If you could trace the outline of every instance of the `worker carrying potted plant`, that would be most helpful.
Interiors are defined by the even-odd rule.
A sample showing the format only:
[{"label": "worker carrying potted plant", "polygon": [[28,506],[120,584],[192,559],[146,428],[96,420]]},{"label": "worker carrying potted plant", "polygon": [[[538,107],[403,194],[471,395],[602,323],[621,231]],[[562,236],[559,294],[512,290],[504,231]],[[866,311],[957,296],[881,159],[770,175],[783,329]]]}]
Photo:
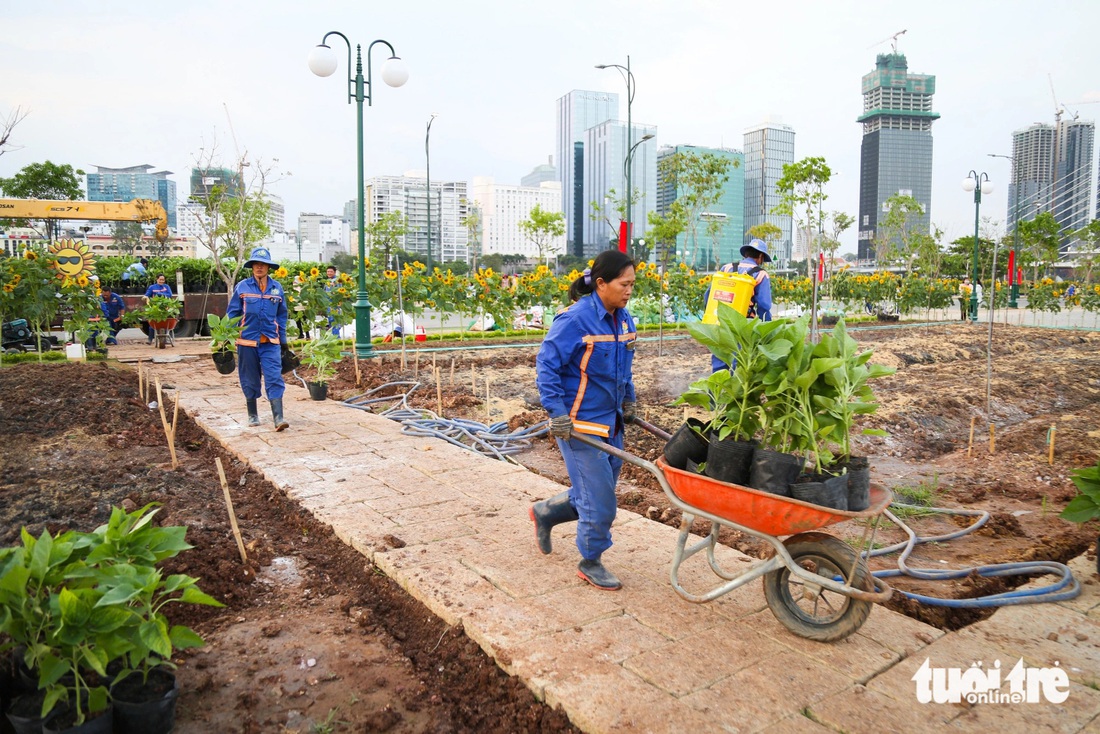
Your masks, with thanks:
[{"label": "worker carrying potted plant", "polygon": [[259,426],[257,400],[260,396],[262,378],[271,407],[276,431],[283,431],[290,426],[283,416],[283,399],[285,384],[281,373],[282,351],[289,349],[286,332],[288,314],[284,290],[281,284],[269,277],[270,269],[279,267],[266,247],[253,248],[245,267],[251,268],[253,275],[237,284],[229,300],[226,317],[240,319],[241,334],[236,341],[239,366],[239,380],[246,399],[249,426]]},{"label": "worker carrying potted plant", "polygon": [[230,374],[235,370],[236,364],[235,352],[237,339],[241,336],[240,317],[222,317],[212,313],[207,315],[207,317],[211,338],[210,344],[213,362],[220,374]]},{"label": "worker carrying potted plant", "polygon": [[323,331],[320,336],[304,344],[301,348],[301,363],[314,370],[314,375],[307,385],[311,398],[318,401],[327,399],[327,383],[335,374],[334,364],[341,360],[341,342],[338,336],[333,335],[330,331]]}]

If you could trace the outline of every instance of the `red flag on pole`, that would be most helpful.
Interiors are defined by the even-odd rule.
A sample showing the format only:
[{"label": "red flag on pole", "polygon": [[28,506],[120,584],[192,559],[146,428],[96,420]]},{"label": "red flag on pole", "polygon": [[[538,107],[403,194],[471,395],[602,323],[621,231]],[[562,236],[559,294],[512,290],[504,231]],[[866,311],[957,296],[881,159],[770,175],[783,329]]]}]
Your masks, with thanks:
[{"label": "red flag on pole", "polygon": [[825,262],[823,253],[819,253],[818,278],[818,282],[822,282],[824,280],[825,266]]},{"label": "red flag on pole", "polygon": [[1010,250],[1009,252],[1007,270],[1007,277],[1008,285],[1010,286],[1014,284],[1015,267],[1015,250]]},{"label": "red flag on pole", "polygon": [[628,231],[626,220],[620,221],[619,240],[618,247],[620,252],[625,253],[627,252]]}]

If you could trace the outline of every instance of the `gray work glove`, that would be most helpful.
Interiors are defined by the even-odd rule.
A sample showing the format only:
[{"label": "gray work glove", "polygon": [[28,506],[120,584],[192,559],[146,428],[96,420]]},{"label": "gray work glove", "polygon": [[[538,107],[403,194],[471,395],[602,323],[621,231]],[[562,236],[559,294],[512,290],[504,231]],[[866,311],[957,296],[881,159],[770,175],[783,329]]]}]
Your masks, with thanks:
[{"label": "gray work glove", "polygon": [[568,414],[563,415],[550,419],[550,435],[556,437],[564,439],[569,439],[572,431],[572,420]]},{"label": "gray work glove", "polygon": [[624,423],[631,424],[636,416],[637,403],[634,401],[624,401],[622,404],[622,414]]}]

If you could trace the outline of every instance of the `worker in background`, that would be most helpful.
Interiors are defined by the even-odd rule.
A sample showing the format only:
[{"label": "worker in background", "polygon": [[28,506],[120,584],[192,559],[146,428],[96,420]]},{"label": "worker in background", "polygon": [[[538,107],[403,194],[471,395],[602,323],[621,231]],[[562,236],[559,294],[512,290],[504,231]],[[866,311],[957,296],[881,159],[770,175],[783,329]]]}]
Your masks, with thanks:
[{"label": "worker in background", "polygon": [[101,299],[100,306],[104,317],[109,327],[110,333],[105,343],[117,345],[117,336],[122,327],[122,318],[126,311],[124,302],[120,295],[113,292],[111,286],[104,284],[101,288]]},{"label": "worker in background", "polygon": [[257,400],[261,395],[261,377],[271,406],[276,431],[282,431],[290,426],[283,416],[283,399],[285,384],[281,374],[282,352],[289,348],[286,332],[288,314],[285,294],[282,286],[269,276],[270,269],[278,268],[278,263],[272,261],[268,248],[258,247],[253,249],[245,267],[252,269],[253,275],[237,284],[228,305],[226,314],[228,318],[240,317],[241,334],[237,341],[238,368],[240,383],[245,396],[249,426],[259,426]]},{"label": "worker in background", "polygon": [[[769,274],[763,268],[764,264],[772,261],[766,243],[762,239],[755,238],[739,249],[743,259],[735,265],[731,263],[722,266],[721,272],[730,273],[735,272],[753,277],[755,282],[752,298],[746,315],[748,319],[758,318],[763,321],[771,321],[772,296]],[[733,365],[728,365],[712,354],[712,371],[716,372],[722,369],[732,369]],[[709,287],[704,296],[704,304],[709,296]]]},{"label": "worker in background", "polygon": [[[149,285],[143,297],[146,304],[154,297],[160,297],[173,298],[173,293],[171,288],[166,281],[166,277],[164,273],[158,273],[155,279],[155,282]],[[147,344],[152,344],[154,339],[155,333],[154,329],[148,325],[148,322],[143,322],[143,326],[146,330],[148,339]]]},{"label": "worker in background", "polygon": [[121,275],[124,289],[128,289],[134,282],[143,280],[147,275],[147,270],[148,260],[144,257],[139,260],[131,264],[125,269]]},{"label": "worker in background", "polygon": [[965,277],[960,284],[959,289],[960,321],[966,321],[968,317],[970,296],[972,288],[969,277]]},{"label": "worker in background", "polygon": [[[331,296],[340,286],[339,280],[337,276],[337,269],[332,264],[326,267],[326,274],[327,282],[325,289]],[[335,336],[340,336],[340,326],[333,326],[335,320],[333,317],[333,312],[339,313],[339,309],[334,309],[330,306],[328,314],[328,325],[331,329],[331,333]]]},{"label": "worker in background", "polygon": [[637,336],[633,319],[626,307],[635,283],[634,261],[617,250],[607,250],[598,255],[591,268],[573,282],[568,292],[574,303],[556,316],[536,358],[537,382],[541,403],[550,416],[550,434],[556,438],[572,484],[568,491],[534,504],[528,512],[535,526],[537,544],[542,553],[551,553],[551,529],[561,523],[578,521],[576,543],[581,554],[578,576],[601,590],[621,589],[621,581],[601,564],[601,555],[612,545],[611,528],[617,509],[615,489],[623,461],[571,437],[574,430],[622,450],[624,425],[632,421],[637,407],[631,371]]}]

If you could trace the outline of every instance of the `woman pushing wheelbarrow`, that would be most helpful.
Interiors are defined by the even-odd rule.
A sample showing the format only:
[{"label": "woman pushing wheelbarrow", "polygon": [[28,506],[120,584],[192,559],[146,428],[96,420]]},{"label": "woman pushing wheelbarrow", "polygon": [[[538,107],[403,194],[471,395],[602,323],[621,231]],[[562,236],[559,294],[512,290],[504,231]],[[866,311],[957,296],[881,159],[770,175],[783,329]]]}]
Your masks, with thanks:
[{"label": "woman pushing wheelbarrow", "polygon": [[577,575],[592,585],[602,590],[618,590],[622,585],[618,578],[601,563],[602,554],[612,545],[610,529],[617,510],[615,487],[623,463],[622,459],[578,438],[577,433],[621,452],[623,445],[623,426],[634,418],[636,401],[632,375],[632,362],[637,338],[633,319],[626,307],[635,283],[635,264],[626,254],[610,249],[598,255],[590,269],[572,283],[569,293],[573,304],[556,316],[536,359],[537,383],[542,404],[550,416],[550,434],[556,438],[572,484],[569,490],[533,505],[530,511],[540,552],[551,553],[551,529],[558,524],[578,521],[576,544],[581,556]]}]

